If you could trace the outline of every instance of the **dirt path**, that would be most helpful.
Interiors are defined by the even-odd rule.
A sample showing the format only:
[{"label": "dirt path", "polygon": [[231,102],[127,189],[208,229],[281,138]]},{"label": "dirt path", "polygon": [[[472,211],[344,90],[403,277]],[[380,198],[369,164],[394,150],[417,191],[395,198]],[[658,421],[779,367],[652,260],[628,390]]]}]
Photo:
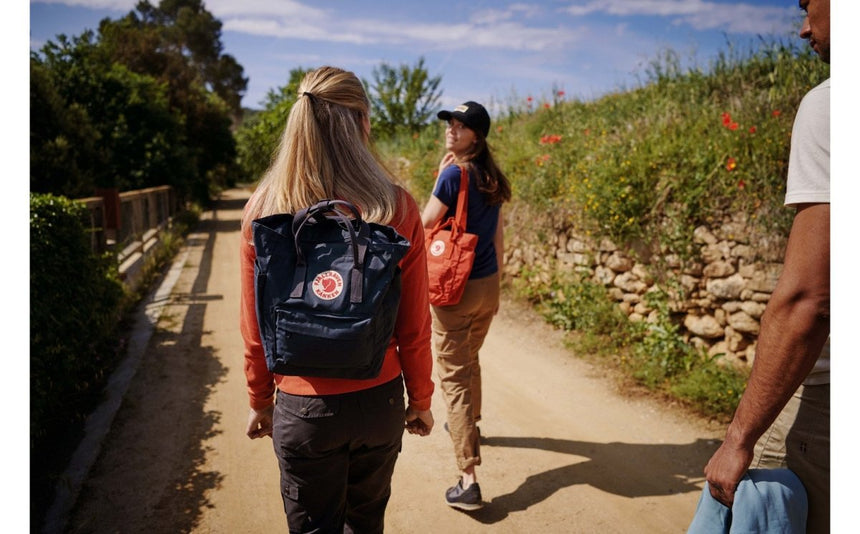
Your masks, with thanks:
[{"label": "dirt path", "polygon": [[[599,370],[574,357],[562,346],[559,335],[526,310],[508,302],[494,322],[482,353],[485,390],[482,451],[484,462],[478,473],[487,507],[471,515],[450,509],[443,502],[444,489],[455,482],[456,470],[448,436],[443,429],[444,405],[437,389],[433,407],[438,426],[426,439],[407,434],[393,480],[393,495],[387,512],[387,533],[510,532],[586,533],[597,532],[666,533],[687,531],[702,485],[702,466],[717,445],[722,429],[690,418],[648,399],[624,397]],[[204,220],[187,243],[188,258],[97,461],[83,487],[68,532],[182,532],[249,533],[286,530],[279,494],[277,466],[269,440],[248,440],[243,433],[248,410],[242,364],[242,345],[238,327],[238,261],[239,217],[247,192],[232,190]]]}]

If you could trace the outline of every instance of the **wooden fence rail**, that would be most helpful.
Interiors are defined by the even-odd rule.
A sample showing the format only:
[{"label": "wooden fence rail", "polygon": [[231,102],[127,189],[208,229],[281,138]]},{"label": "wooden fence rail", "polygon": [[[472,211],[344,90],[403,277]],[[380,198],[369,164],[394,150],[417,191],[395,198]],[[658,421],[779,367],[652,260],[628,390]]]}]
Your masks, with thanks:
[{"label": "wooden fence rail", "polygon": [[92,249],[97,252],[114,251],[117,256],[120,276],[128,287],[135,288],[146,257],[153,252],[159,243],[159,239],[163,231],[169,228],[178,210],[178,204],[175,192],[169,185],[119,193],[116,189],[97,190],[99,196],[76,199],[89,209]]}]

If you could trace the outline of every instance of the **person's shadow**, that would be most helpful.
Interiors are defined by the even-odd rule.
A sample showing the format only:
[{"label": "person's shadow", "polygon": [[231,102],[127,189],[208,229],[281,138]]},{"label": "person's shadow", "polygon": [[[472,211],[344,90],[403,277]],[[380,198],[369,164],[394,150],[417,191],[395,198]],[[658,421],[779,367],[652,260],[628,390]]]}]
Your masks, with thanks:
[{"label": "person's shadow", "polygon": [[548,498],[560,489],[579,484],[587,484],[606,492],[626,497],[660,496],[688,492],[700,492],[702,488],[695,483],[703,481],[703,466],[719,445],[717,440],[700,439],[688,444],[656,444],[598,443],[549,438],[515,437],[487,437],[481,439],[481,446],[489,447],[532,448],[580,457],[575,463],[540,473],[530,474],[513,492],[495,497],[482,508],[468,514],[482,523],[492,524],[502,520],[511,512],[522,511]]}]

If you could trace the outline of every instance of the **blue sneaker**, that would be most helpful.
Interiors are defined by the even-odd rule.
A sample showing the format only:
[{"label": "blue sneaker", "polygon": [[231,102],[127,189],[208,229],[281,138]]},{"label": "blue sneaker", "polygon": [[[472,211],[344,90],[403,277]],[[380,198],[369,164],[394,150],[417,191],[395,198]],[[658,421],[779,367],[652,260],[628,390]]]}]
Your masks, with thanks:
[{"label": "blue sneaker", "polygon": [[483,505],[480,487],[478,483],[474,483],[467,488],[463,490],[462,479],[458,481],[457,485],[450,488],[446,491],[446,501],[449,506],[462,510],[469,511],[480,509]]}]

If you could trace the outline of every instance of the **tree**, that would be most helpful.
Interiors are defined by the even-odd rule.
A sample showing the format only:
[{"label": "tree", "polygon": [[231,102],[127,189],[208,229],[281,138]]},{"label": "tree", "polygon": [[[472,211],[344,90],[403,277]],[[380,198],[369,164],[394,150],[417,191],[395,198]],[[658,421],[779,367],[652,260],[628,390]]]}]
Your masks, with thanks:
[{"label": "tree", "polygon": [[114,58],[138,72],[144,72],[160,78],[178,76],[181,81],[177,86],[186,85],[197,82],[216,94],[226,103],[233,117],[238,118],[241,113],[241,98],[247,87],[248,79],[243,76],[243,69],[231,55],[223,53],[221,38],[222,23],[206,10],[201,0],[162,0],[156,7],[147,0],[140,0],[134,10],[118,21],[103,21],[99,28],[106,44],[114,53]]},{"label": "tree", "polygon": [[[220,39],[221,23],[206,10],[200,0],[164,0],[156,7],[145,0],[137,3],[136,10],[117,20],[102,19],[96,38],[92,31],[72,40],[58,35],[58,43],[49,42],[33,59],[31,74],[37,85],[31,93],[31,108],[34,119],[31,186],[34,191],[77,195],[94,187],[138,188],[165,184],[175,186],[181,201],[189,197],[207,204],[214,191],[231,184],[236,174],[236,144],[231,130],[241,113],[240,100],[248,82],[235,58],[224,53]],[[74,171],[71,176],[62,176],[64,167]],[[49,104],[37,110],[36,104]]]},{"label": "tree", "polygon": [[54,83],[51,71],[35,57],[30,60],[30,191],[45,193],[51,192],[73,198],[89,196],[94,192],[98,169],[104,168],[104,151],[99,148],[101,135],[93,125],[85,109],[78,103],[68,104]]},{"label": "tree", "polygon": [[132,189],[167,184],[182,186],[189,178],[183,121],[170,109],[165,85],[149,76],[133,73],[123,65],[112,61],[98,43],[94,42],[92,31],[70,40],[60,34],[57,43],[48,42],[39,53],[31,55],[31,191],[57,194],[74,198],[93,195],[97,187]]},{"label": "tree", "polygon": [[289,80],[286,85],[268,92],[263,103],[264,109],[250,117],[236,132],[238,158],[238,163],[244,178],[248,180],[258,180],[269,166],[286,123],[286,119],[297,98],[298,87],[308,70],[301,68],[290,70]]},{"label": "tree", "polygon": [[185,187],[198,200],[207,201],[216,190],[233,183],[237,174],[235,141],[231,129],[241,116],[241,97],[248,85],[242,68],[232,56],[223,53],[221,39],[221,23],[207,11],[200,0],[162,0],[157,7],[146,0],[137,3],[136,9],[117,21],[102,20],[99,29],[103,44],[113,59],[126,65],[135,72],[149,75],[166,84],[170,105],[183,120],[188,157],[187,163],[192,173]]},{"label": "tree", "polygon": [[375,134],[384,137],[390,137],[402,130],[413,132],[420,130],[426,124],[438,106],[442,92],[437,89],[441,81],[441,76],[430,77],[421,57],[413,68],[403,64],[396,68],[384,63],[373,71],[373,84],[369,86],[368,91],[372,106],[372,115],[371,119]]}]

